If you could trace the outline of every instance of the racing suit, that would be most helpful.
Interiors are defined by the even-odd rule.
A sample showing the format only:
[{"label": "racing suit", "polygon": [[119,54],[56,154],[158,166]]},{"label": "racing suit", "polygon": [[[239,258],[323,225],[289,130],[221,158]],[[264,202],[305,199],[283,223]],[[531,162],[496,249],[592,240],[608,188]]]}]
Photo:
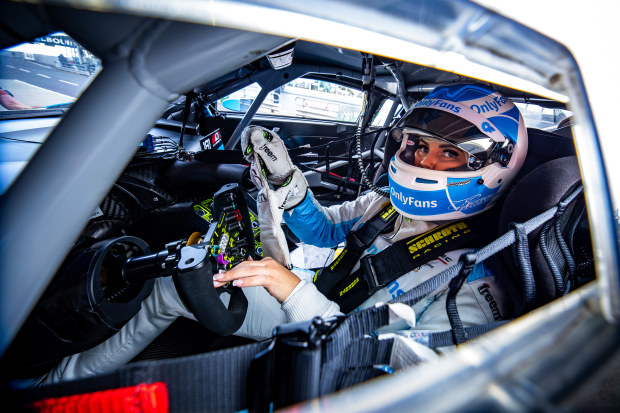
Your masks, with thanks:
[{"label": "racing suit", "polygon": [[[389,200],[371,192],[353,201],[325,208],[314,199],[312,192],[308,191],[306,198],[290,212],[284,212],[284,220],[288,226],[302,242],[322,247],[333,247],[343,242],[348,233],[359,228],[382,209]],[[483,263],[478,263],[468,277],[466,284],[462,287],[457,296],[457,303],[463,326],[485,324],[501,318],[506,310],[505,305],[507,301],[504,290],[495,282],[495,278],[485,267]],[[472,249],[459,249],[445,254],[420,267],[411,270],[375,293],[359,306],[357,310],[369,307],[379,302],[386,302],[401,295],[457,262],[462,253]],[[283,303],[282,308],[289,322],[306,320],[318,315],[323,317],[337,313],[336,305],[319,292],[311,281],[303,279]],[[427,330],[446,330],[450,328],[445,307],[447,295],[447,284],[413,306],[416,317],[416,328]],[[377,237],[363,255],[376,254],[399,240],[423,233],[437,226],[433,222],[409,220],[399,216],[396,220],[392,230]],[[358,262],[353,271],[360,267]]]}]

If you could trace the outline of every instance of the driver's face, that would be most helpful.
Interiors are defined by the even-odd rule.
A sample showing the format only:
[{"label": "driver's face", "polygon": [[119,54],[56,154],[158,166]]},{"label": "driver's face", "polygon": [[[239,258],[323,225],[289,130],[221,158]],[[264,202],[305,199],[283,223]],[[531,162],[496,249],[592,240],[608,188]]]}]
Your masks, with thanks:
[{"label": "driver's face", "polygon": [[465,165],[467,161],[467,154],[458,148],[450,144],[430,139],[420,138],[418,146],[414,156],[414,166],[441,171],[448,170],[461,167]]}]

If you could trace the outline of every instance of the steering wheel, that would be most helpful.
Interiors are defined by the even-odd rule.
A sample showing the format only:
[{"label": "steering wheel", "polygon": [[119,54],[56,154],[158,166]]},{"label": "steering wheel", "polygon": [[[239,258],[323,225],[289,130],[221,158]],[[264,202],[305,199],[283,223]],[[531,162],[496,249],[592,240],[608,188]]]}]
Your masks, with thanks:
[{"label": "steering wheel", "polygon": [[[256,218],[251,216],[242,189],[236,184],[227,184],[214,194],[212,209],[213,220],[205,237],[199,243],[185,246],[181,248],[175,281],[179,294],[199,322],[206,328],[220,335],[230,335],[237,331],[244,321],[248,305],[247,299],[240,288],[229,285],[216,289],[213,285],[213,274],[221,270],[226,270],[250,257],[257,259],[257,250],[261,249],[255,241],[258,224]],[[228,307],[220,300],[220,295],[225,292],[231,293]]]},{"label": "steering wheel", "polygon": [[[239,329],[244,321],[248,306],[248,302],[242,290],[237,287],[227,287],[215,288],[213,284],[213,273],[211,259],[208,255],[208,250],[197,245],[192,245],[181,248],[181,256],[178,266],[178,271],[174,279],[179,294],[196,318],[199,323],[207,329],[223,336],[231,335]],[[220,295],[225,292],[231,293],[228,307],[220,300]]]}]

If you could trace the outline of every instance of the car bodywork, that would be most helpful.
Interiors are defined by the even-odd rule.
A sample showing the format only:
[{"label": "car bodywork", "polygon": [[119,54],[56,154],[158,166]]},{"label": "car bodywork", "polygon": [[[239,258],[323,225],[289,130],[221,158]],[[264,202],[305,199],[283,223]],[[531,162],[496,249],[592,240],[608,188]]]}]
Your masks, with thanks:
[{"label": "car bodywork", "polygon": [[[360,51],[408,63],[404,82],[412,95],[424,95],[433,84],[475,77],[502,86],[509,97],[533,101],[540,100],[567,107],[576,115],[573,133],[588,205],[590,225],[598,279],[577,290],[466,345],[434,365],[421,366],[401,374],[368,383],[305,405],[301,409],[375,410],[381,408],[408,410],[411,404],[431,410],[490,409],[516,410],[574,406],[590,388],[585,385],[617,364],[618,329],[615,323],[620,313],[618,248],[610,192],[594,121],[577,64],[566,47],[530,29],[472,3],[463,1],[415,2],[392,2],[382,5],[343,1],[302,4],[276,1],[248,2],[104,2],[36,1],[29,4],[2,2],[23,29],[3,31],[3,48],[22,38],[33,38],[61,28],[102,59],[104,68],[64,117],[3,196],[1,208],[1,281],[2,352],[6,349],[71,248],[89,218],[130,161],[138,145],[174,99],[190,90],[224,95],[257,80],[265,94],[299,75],[310,73],[352,85],[362,79]],[[296,62],[277,79],[267,69],[251,66],[257,59],[296,40]],[[259,121],[287,132],[287,123],[256,116],[257,103],[231,129],[226,148],[232,150],[245,126]],[[326,136],[355,132],[355,125],[334,126],[308,124]],[[399,87],[388,72],[377,78],[377,85],[397,96]],[[446,388],[452,390],[451,398],[441,398]]]}]

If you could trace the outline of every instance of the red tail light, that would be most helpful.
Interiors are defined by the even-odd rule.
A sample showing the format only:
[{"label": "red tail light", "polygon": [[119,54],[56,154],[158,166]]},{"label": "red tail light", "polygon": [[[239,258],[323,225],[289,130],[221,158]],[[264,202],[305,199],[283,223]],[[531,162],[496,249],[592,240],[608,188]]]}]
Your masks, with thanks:
[{"label": "red tail light", "polygon": [[168,395],[166,385],[162,383],[152,383],[89,393],[45,399],[34,403],[30,406],[35,412],[48,413],[94,413],[104,412],[127,413],[168,413]]}]

